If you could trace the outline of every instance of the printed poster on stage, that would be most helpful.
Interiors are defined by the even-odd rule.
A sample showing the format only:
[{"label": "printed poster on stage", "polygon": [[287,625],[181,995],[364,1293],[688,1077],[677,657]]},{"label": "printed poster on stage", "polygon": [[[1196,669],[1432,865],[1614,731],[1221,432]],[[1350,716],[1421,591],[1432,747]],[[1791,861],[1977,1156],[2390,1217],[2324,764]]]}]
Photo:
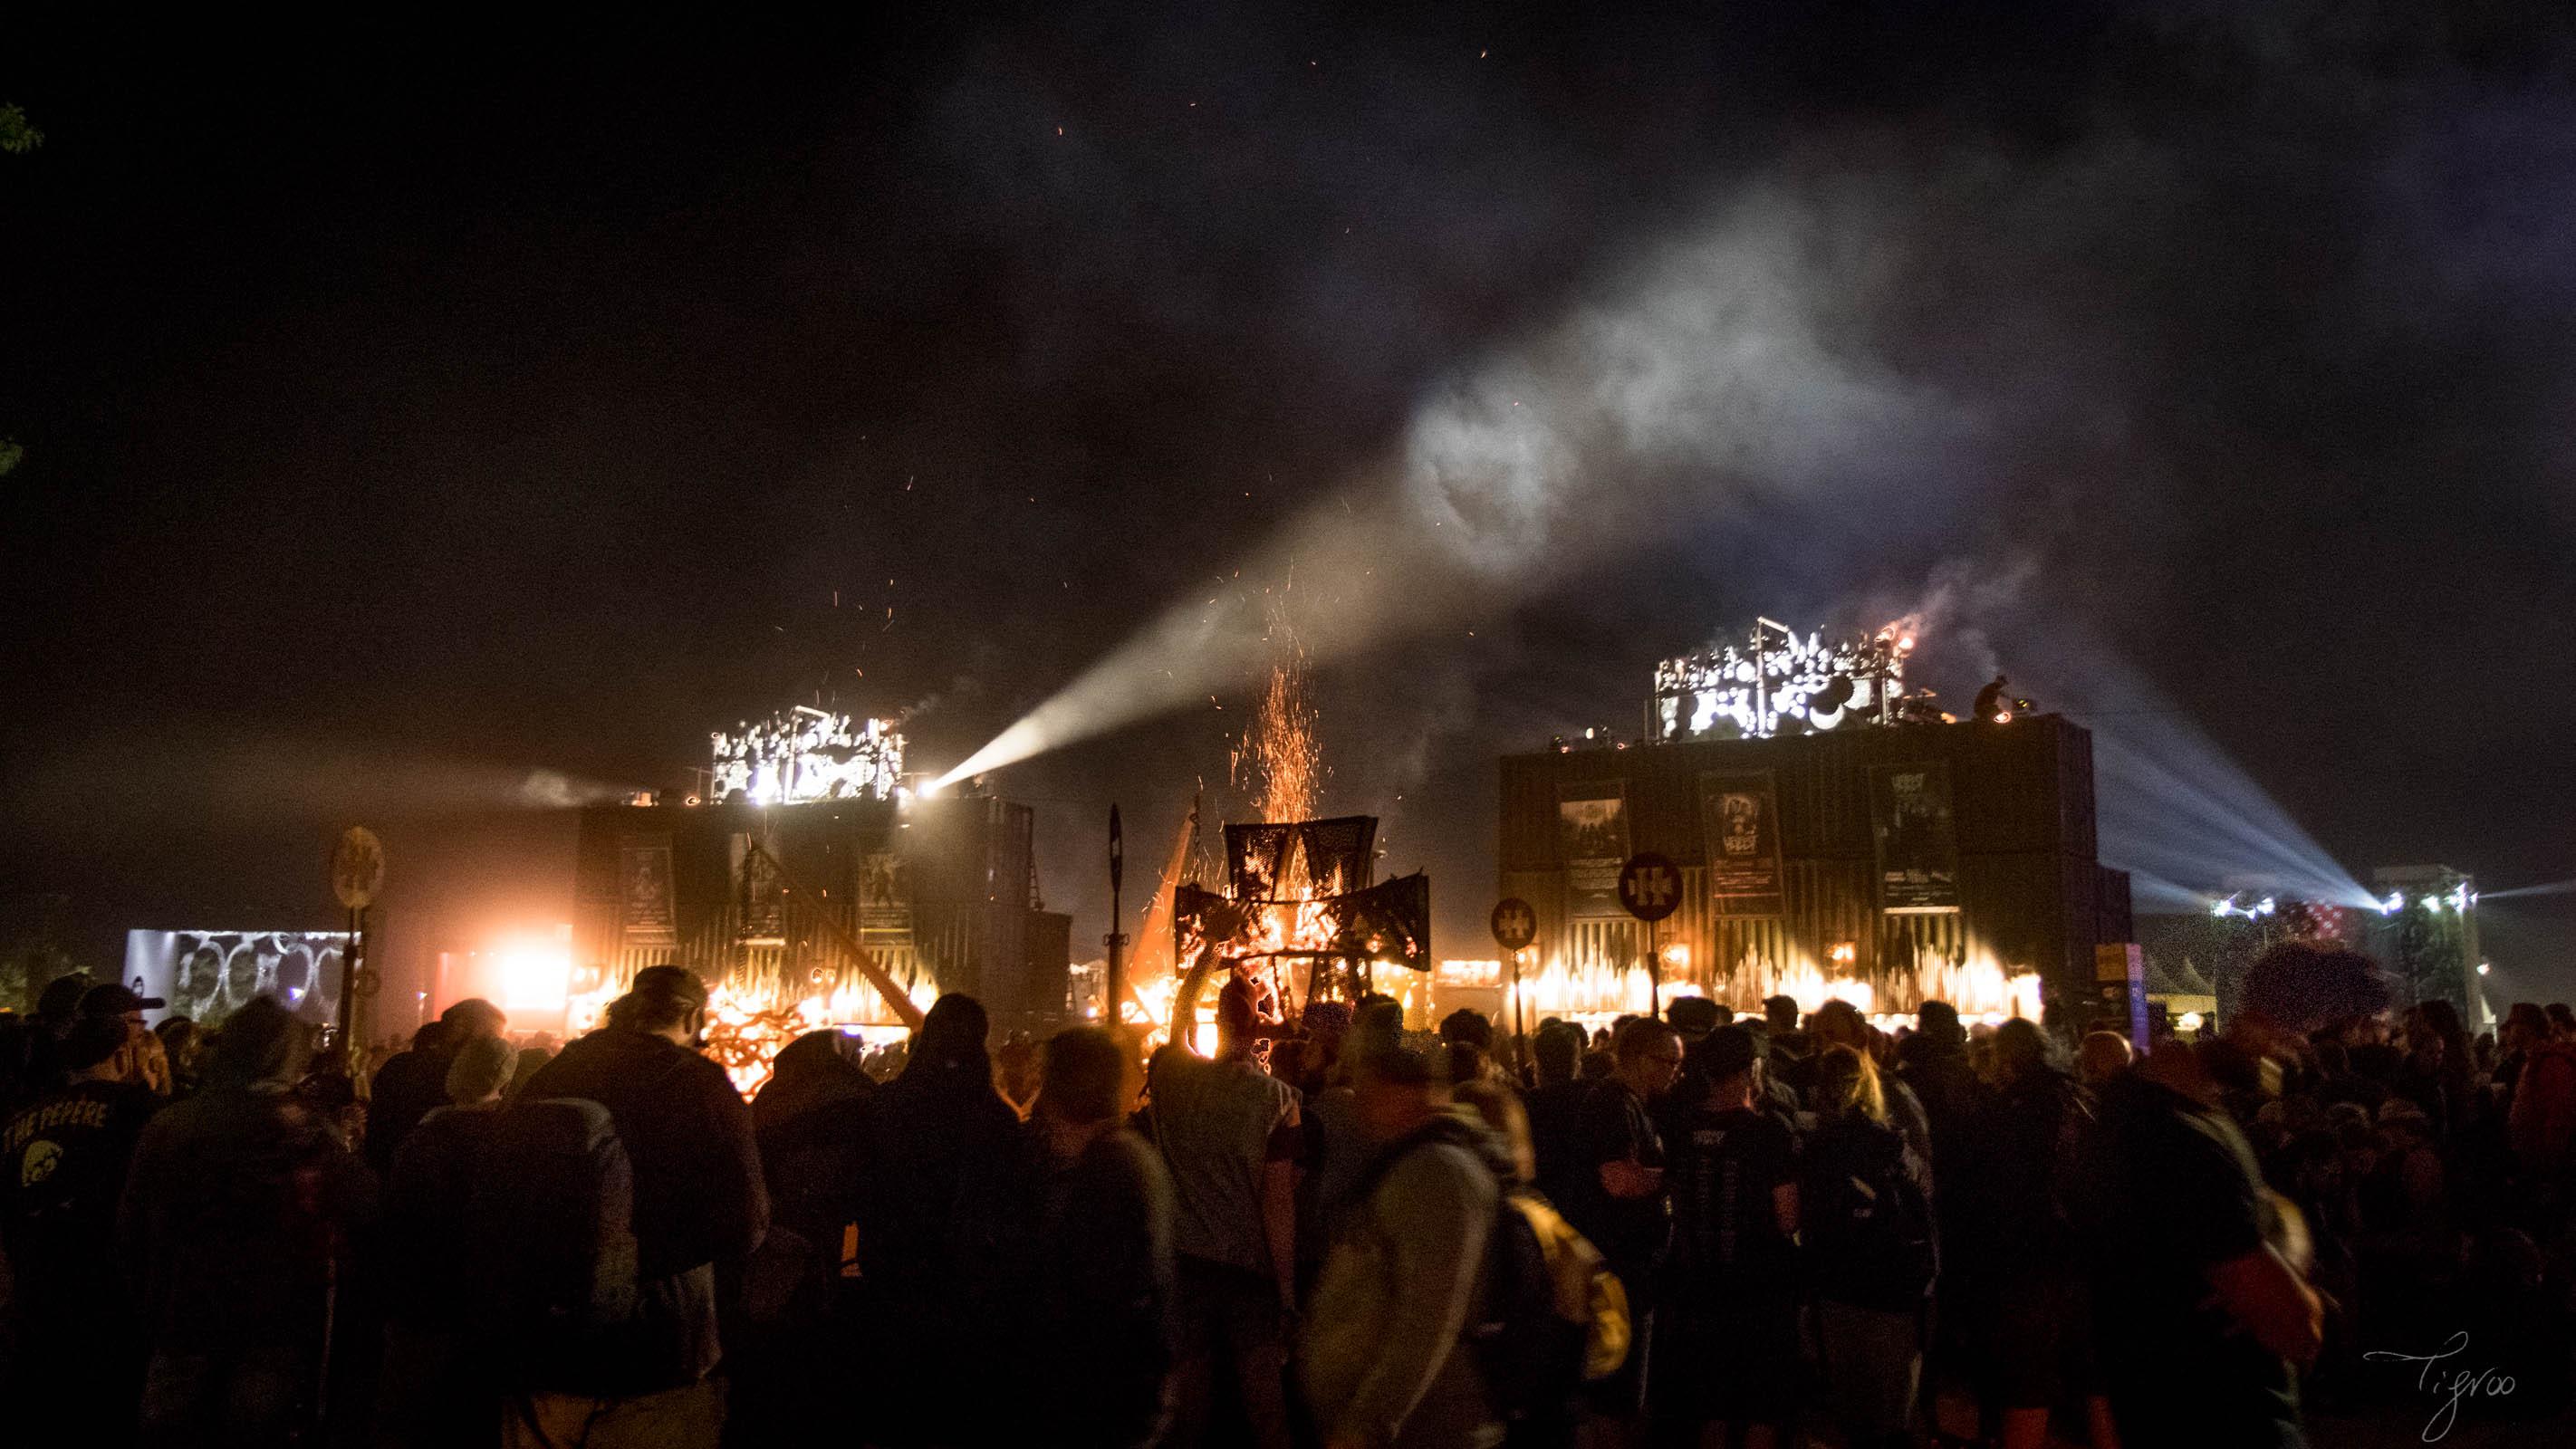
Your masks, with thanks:
[{"label": "printed poster on stage", "polygon": [[1939,914],[1959,911],[1958,864],[1953,824],[1951,781],[1946,761],[1874,767],[1871,774],[1871,796],[1882,909],[1889,914]]},{"label": "printed poster on stage", "polygon": [[1700,807],[1704,838],[1707,876],[1715,915],[1732,917],[1767,917],[1785,914],[1782,855],[1775,781],[1770,770],[1739,773],[1705,772],[1700,777]]},{"label": "printed poster on stage", "polygon": [[736,837],[739,857],[738,876],[741,887],[740,938],[746,942],[783,943],[785,938],[784,915],[784,886],[775,859],[764,850],[751,850],[749,836]]},{"label": "printed poster on stage", "polygon": [[674,939],[672,849],[668,835],[624,837],[620,845],[620,924],[628,941],[667,942]]},{"label": "printed poster on stage", "polygon": [[1625,918],[1616,886],[1621,869],[1632,852],[1623,781],[1559,786],[1560,859],[1567,873],[1567,916],[1574,918]]},{"label": "printed poster on stage", "polygon": [[870,852],[864,858],[860,889],[859,923],[862,932],[874,935],[900,935],[910,930],[909,899],[903,860],[894,852]]}]

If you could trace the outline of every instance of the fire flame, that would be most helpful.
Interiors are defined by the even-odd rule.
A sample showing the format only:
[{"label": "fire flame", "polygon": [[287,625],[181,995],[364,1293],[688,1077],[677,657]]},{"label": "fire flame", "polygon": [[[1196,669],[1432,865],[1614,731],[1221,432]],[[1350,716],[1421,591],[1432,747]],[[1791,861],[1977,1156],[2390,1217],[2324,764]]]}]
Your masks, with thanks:
[{"label": "fire flame", "polygon": [[[1284,592],[1271,605],[1269,638],[1281,648],[1249,727],[1234,743],[1229,758],[1229,782],[1248,794],[1254,815],[1267,824],[1314,819],[1327,771],[1308,689],[1308,655],[1289,621]],[[1251,917],[1240,954],[1219,959],[1220,971],[1244,963],[1268,977],[1283,1010],[1294,987],[1293,967],[1303,952],[1325,953],[1334,945],[1332,924],[1322,898],[1357,887],[1336,872],[1320,880],[1301,846],[1293,843],[1284,858],[1275,863],[1270,900],[1244,904]],[[1149,1044],[1171,1039],[1180,977],[1140,974],[1133,987],[1136,1001],[1117,1003],[1122,1021],[1147,1029]],[[1201,987],[1186,1044],[1204,1056],[1214,1052],[1214,993]]]},{"label": "fire flame", "polygon": [[[1914,1006],[1925,1000],[1943,1000],[1957,1007],[1963,1022],[1994,1024],[2016,1016],[2036,1020],[2041,1016],[2041,979],[2034,973],[2011,973],[1990,956],[1979,955],[1957,964],[1935,964],[1913,973],[1912,990],[1892,989],[1884,1003],[1876,983],[1845,975],[1828,975],[1811,962],[1801,961],[1784,968],[1765,963],[1745,963],[1713,993],[1742,1013],[1758,1013],[1765,997],[1792,997],[1802,1014],[1813,1012],[1829,1000],[1841,1000],[1882,1023],[1910,1023]],[[1543,968],[1520,977],[1520,1008],[1530,1021],[1546,1016],[1591,1018],[1648,1012],[1652,986],[1644,966],[1591,962],[1571,967],[1554,959]],[[1704,994],[1702,986],[1687,980],[1665,980],[1664,997]],[[1512,988],[1507,980],[1502,988],[1505,1014],[1512,1010]]]},{"label": "fire flame", "polygon": [[[716,986],[709,997],[704,1053],[725,1068],[737,1091],[752,1097],[771,1075],[771,1061],[787,1043],[808,1032],[852,1024],[893,1022],[897,1015],[865,979],[854,976],[830,989],[790,1000],[784,991],[764,991],[729,981]],[[606,1010],[621,992],[611,985],[569,997],[566,1026],[573,1036],[588,1032],[604,1022]],[[925,1010],[936,997],[936,989],[924,981],[911,988],[912,1003]],[[886,1033],[901,1033],[901,1027],[885,1027]]]},{"label": "fire flame", "polygon": [[1313,819],[1326,774],[1313,706],[1308,691],[1309,662],[1306,649],[1290,625],[1282,602],[1271,609],[1270,637],[1281,646],[1282,656],[1273,666],[1251,728],[1232,750],[1230,774],[1237,785],[1251,788],[1254,808],[1262,821],[1276,823]]}]

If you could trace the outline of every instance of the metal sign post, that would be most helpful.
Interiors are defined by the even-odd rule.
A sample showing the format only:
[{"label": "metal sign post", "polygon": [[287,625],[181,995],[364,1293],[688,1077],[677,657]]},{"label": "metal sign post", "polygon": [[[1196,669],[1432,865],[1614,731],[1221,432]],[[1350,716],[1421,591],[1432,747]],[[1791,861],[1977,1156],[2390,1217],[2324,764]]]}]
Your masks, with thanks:
[{"label": "metal sign post", "polygon": [[1121,1024],[1122,949],[1130,939],[1123,929],[1122,889],[1123,881],[1123,829],[1119,807],[1114,802],[1110,809],[1108,862],[1112,899],[1110,930],[1103,942],[1106,948],[1104,1005],[1105,1025],[1115,1032]]},{"label": "metal sign post", "polygon": [[367,828],[353,825],[344,832],[333,850],[328,873],[334,894],[348,913],[348,938],[343,955],[343,971],[336,1025],[339,1053],[354,1075],[360,1065],[353,1032],[356,1001],[377,979],[365,966],[365,912],[383,886],[386,864],[382,842]]},{"label": "metal sign post", "polygon": [[1642,852],[1629,858],[1618,875],[1618,897],[1623,908],[1644,926],[1650,994],[1650,1015],[1660,1018],[1660,958],[1655,943],[1656,923],[1675,913],[1681,901],[1681,873],[1671,860],[1654,852]]},{"label": "metal sign post", "polygon": [[1489,927],[1496,942],[1505,950],[1510,961],[1514,1035],[1517,1040],[1523,1035],[1523,1014],[1521,998],[1521,954],[1536,938],[1536,913],[1527,902],[1515,897],[1506,897],[1496,905],[1489,919]]}]

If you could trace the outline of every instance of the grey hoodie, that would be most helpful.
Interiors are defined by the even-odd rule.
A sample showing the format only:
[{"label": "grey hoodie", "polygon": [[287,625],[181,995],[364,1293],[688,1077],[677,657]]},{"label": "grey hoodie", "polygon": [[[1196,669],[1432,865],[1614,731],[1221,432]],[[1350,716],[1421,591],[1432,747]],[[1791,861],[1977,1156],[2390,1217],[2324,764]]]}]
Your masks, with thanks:
[{"label": "grey hoodie", "polygon": [[1303,1385],[1324,1437],[1399,1449],[1490,1449],[1504,1440],[1504,1426],[1486,1391],[1469,1332],[1483,1321],[1499,1189],[1490,1134],[1462,1113],[1449,1113],[1388,1149],[1389,1159],[1367,1199],[1349,1212],[1311,1297],[1302,1342]]}]

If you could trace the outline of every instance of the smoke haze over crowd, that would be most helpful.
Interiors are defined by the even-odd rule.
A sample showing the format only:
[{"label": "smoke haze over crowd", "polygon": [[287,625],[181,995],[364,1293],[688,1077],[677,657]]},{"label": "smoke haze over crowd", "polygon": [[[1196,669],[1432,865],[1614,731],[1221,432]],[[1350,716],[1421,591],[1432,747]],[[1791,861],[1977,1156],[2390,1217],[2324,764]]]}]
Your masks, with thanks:
[{"label": "smoke haze over crowd", "polygon": [[[1981,6],[1975,28],[1925,6],[1642,8],[1538,22],[1470,8],[1419,21],[1246,12],[1190,24],[1109,7],[732,39],[671,22],[620,38],[542,29],[512,51],[368,29],[303,38],[30,32],[0,75],[48,141],[1,164],[0,432],[24,444],[7,536],[9,889],[66,893],[93,940],[232,871],[207,907],[311,918],[329,835],[397,794],[424,814],[517,808],[528,776],[677,786],[713,728],[798,701],[902,713],[919,766],[971,765],[1039,808],[1050,904],[1075,909],[1078,944],[1107,929],[1098,826],[1115,798],[1135,839],[1164,839],[1251,714],[1281,598],[1314,660],[1330,810],[1385,814],[1389,869],[1430,869],[1444,954],[1481,952],[1493,870],[1493,758],[1593,724],[1633,731],[1653,661],[1766,615],[1807,629],[1924,618],[1915,681],[1961,698],[1994,671],[2097,731],[2107,858],[2184,889],[2264,867],[2341,889],[2373,865],[2441,859],[2499,888],[2566,877],[2563,662],[2576,648],[2576,498],[2562,441],[2576,406],[2576,110],[2569,22],[2548,7],[2157,4]],[[66,782],[142,758],[156,780],[239,780],[244,740],[294,740],[312,758],[442,762],[151,793],[168,810],[81,812]],[[2576,990],[2568,896],[2496,901],[2487,936],[2508,991]],[[389,834],[391,930],[443,848]],[[427,894],[410,902],[414,950],[439,946]],[[105,257],[116,287],[71,287],[74,262]]]}]

